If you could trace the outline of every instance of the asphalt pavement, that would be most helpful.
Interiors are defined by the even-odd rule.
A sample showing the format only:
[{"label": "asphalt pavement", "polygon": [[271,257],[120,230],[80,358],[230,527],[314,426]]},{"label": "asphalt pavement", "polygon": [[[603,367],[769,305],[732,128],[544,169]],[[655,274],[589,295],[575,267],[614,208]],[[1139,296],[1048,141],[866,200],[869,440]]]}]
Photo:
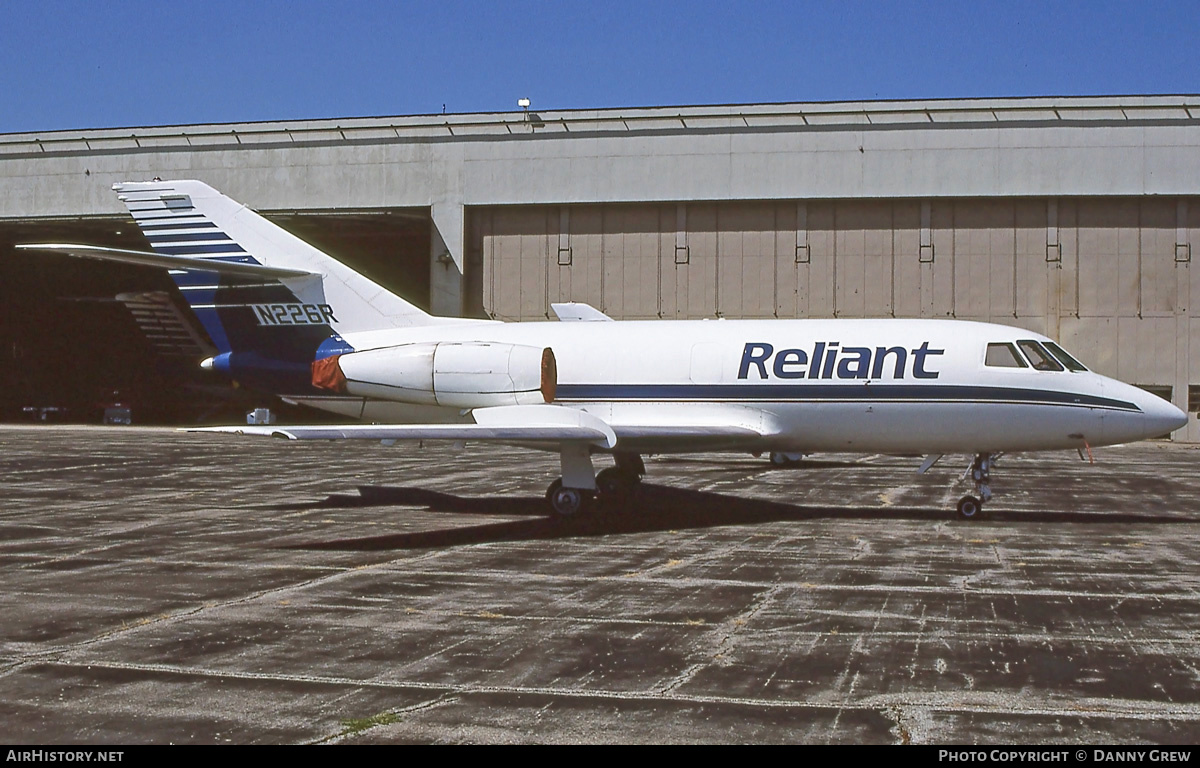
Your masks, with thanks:
[{"label": "asphalt pavement", "polygon": [[629,506],[567,521],[550,518],[543,493],[558,471],[556,455],[475,443],[464,448],[346,442],[304,443],[133,427],[6,426],[0,437],[0,742],[56,744],[215,743],[907,743],[927,744],[1200,743],[1200,451],[1160,442],[1097,450],[1094,465],[1068,453],[1006,456],[993,472],[994,499],[984,520],[960,521],[953,515],[968,457],[949,457],[918,477],[919,457],[827,455],[779,469],[760,457],[720,454],[647,458],[647,480]]}]

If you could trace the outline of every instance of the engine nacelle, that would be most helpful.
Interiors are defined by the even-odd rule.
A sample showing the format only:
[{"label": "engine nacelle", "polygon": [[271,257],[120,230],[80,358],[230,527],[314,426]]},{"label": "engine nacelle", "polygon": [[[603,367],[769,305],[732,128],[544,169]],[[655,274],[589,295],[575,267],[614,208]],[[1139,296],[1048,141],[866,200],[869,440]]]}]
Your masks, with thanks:
[{"label": "engine nacelle", "polygon": [[550,403],[554,400],[557,381],[556,364],[552,349],[492,342],[439,342],[413,344],[347,353],[320,360],[313,364],[313,386],[345,394],[417,404],[465,408]]}]

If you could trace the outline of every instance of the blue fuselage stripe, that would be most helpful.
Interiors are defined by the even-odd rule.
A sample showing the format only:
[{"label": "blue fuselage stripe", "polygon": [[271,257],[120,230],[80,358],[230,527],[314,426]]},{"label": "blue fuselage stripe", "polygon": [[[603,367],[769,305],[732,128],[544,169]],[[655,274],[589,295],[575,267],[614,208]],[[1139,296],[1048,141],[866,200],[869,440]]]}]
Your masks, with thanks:
[{"label": "blue fuselage stripe", "polygon": [[711,385],[683,384],[654,385],[558,384],[556,401],[703,401],[819,402],[987,402],[1094,407],[1141,412],[1135,403],[1086,394],[1007,387],[955,385],[860,384],[856,385],[828,384],[715,384]]}]

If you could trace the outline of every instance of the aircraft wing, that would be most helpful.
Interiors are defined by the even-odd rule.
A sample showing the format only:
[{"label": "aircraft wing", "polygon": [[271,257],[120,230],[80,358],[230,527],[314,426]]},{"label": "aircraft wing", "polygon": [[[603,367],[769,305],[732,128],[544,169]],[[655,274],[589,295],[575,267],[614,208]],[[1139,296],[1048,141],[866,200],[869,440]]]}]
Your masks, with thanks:
[{"label": "aircraft wing", "polygon": [[584,442],[611,449],[616,445],[617,436],[605,422],[582,411],[549,405],[479,407],[472,412],[477,423],[453,424],[368,424],[289,426],[233,426],[189,429],[198,432],[217,432],[277,437],[295,440],[327,440],[350,439],[389,440],[484,440],[516,442]]},{"label": "aircraft wing", "polygon": [[764,434],[757,429],[732,425],[701,425],[679,426],[649,425],[623,425],[614,427],[620,446],[624,449],[641,453],[670,452],[679,451],[681,444],[691,451],[760,450]]},{"label": "aircraft wing", "polygon": [[197,257],[76,244],[19,244],[14,247],[20,250],[47,251],[75,257],[117,262],[171,269],[214,272],[239,277],[280,279],[314,277],[320,273],[297,269],[266,266],[261,264],[222,260],[218,257]]},{"label": "aircraft wing", "polygon": [[186,431],[228,433],[283,438],[293,440],[330,440],[353,439],[376,440],[475,440],[549,442],[583,442],[606,444],[606,436],[603,431],[581,426],[559,425],[527,425],[487,426],[476,424],[373,425],[363,424],[339,425],[255,426],[231,426],[196,428]]},{"label": "aircraft wing", "polygon": [[227,426],[188,429],[194,432],[214,432],[273,437],[295,440],[467,440],[561,444],[567,442],[590,443],[605,449],[612,449],[618,445],[629,450],[647,450],[685,445],[698,451],[751,446],[765,436],[760,429],[730,424],[658,425],[622,425],[614,428],[602,420],[584,411],[553,405],[520,405],[477,408],[472,411],[476,423],[450,424],[366,424],[275,426]]}]

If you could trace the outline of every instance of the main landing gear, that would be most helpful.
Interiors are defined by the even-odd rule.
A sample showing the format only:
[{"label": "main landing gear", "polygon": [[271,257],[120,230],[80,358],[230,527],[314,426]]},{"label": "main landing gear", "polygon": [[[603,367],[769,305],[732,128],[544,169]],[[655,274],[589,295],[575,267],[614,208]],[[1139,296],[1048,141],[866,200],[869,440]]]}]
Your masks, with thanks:
[{"label": "main landing gear", "polygon": [[968,471],[976,490],[977,496],[969,495],[962,497],[957,504],[957,512],[960,518],[967,520],[980,518],[983,514],[983,503],[989,501],[992,497],[992,492],[990,488],[990,470],[997,460],[999,456],[988,453],[981,453],[976,455]]},{"label": "main landing gear", "polygon": [[772,451],[769,455],[769,460],[772,465],[781,467],[786,466],[793,466],[799,463],[803,458],[805,454],[793,452]]},{"label": "main landing gear", "polygon": [[562,479],[558,478],[552,482],[545,495],[554,513],[564,518],[577,516],[591,506],[595,495],[595,491],[586,489],[564,487]]},{"label": "main landing gear", "polygon": [[603,470],[597,474],[593,474],[589,447],[567,445],[561,450],[563,476],[552,483],[548,489],[546,496],[552,511],[560,517],[576,517],[598,504],[610,509],[618,508],[630,500],[645,473],[644,463],[638,454],[622,452],[614,453],[615,466]]}]

